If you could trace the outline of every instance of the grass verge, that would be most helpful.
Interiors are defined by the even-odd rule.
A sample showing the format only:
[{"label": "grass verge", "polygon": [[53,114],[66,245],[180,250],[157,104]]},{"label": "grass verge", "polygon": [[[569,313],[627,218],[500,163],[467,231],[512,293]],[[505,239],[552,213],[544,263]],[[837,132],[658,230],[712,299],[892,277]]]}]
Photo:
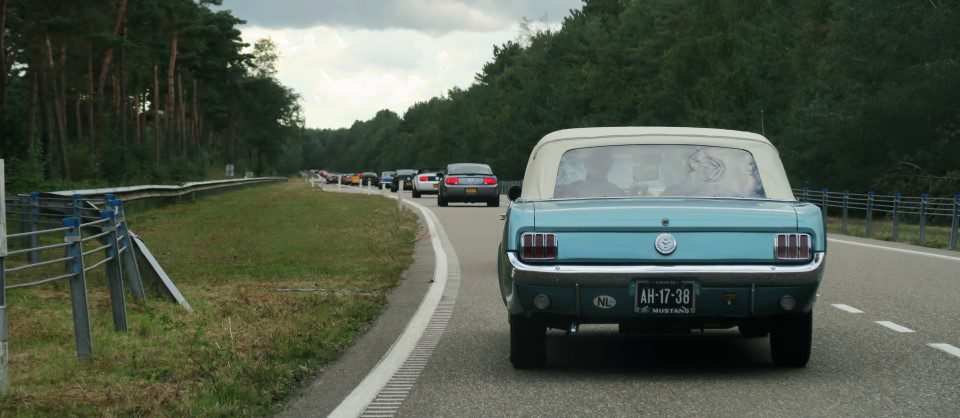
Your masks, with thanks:
[{"label": "grass verge", "polygon": [[[382,309],[387,291],[396,285],[403,270],[410,264],[417,224],[415,214],[396,215],[394,202],[356,194],[329,193],[311,189],[297,181],[229,192],[186,203],[146,211],[130,217],[130,228],[142,237],[195,310],[187,313],[178,305],[153,298],[144,303],[127,302],[129,334],[114,333],[103,270],[87,274],[95,356],[83,363],[76,356],[67,282],[8,292],[10,351],[10,390],[0,405],[1,415],[260,415],[274,410],[298,383],[335,359]],[[26,276],[10,283],[29,280]]]},{"label": "grass verge", "polygon": [[[919,246],[919,225],[914,222],[901,221],[898,228],[899,232],[897,239],[893,238],[893,222],[889,219],[873,219],[871,229],[872,234],[870,238],[879,240],[900,242]],[[950,249],[951,230],[949,226],[928,225],[925,230],[925,242],[922,246],[941,249]],[[841,230],[842,218],[830,216],[828,220],[827,232],[866,238],[866,219],[848,218],[847,233]]]}]

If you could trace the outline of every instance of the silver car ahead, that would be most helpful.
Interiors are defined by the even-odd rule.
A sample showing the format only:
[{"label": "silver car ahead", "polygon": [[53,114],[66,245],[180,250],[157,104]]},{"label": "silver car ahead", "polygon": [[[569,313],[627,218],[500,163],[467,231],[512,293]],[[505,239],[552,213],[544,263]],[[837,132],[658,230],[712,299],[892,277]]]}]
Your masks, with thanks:
[{"label": "silver car ahead", "polygon": [[438,205],[444,207],[450,202],[485,202],[488,206],[495,207],[499,206],[499,198],[497,178],[488,165],[475,163],[458,163],[448,165],[445,174],[440,183],[438,194]]},{"label": "silver car ahead", "polygon": [[413,176],[412,195],[415,198],[419,198],[423,194],[434,194],[438,193],[438,186],[439,180],[443,175],[442,170],[429,168],[418,169],[417,174]]}]

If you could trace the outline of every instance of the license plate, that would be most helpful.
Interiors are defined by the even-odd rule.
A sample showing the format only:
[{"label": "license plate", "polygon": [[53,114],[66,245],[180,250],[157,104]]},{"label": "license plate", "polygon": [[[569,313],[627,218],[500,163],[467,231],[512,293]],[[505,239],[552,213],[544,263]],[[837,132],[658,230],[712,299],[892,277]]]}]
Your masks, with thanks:
[{"label": "license plate", "polygon": [[438,183],[434,183],[433,186],[433,188],[436,188],[434,189],[438,188]]},{"label": "license plate", "polygon": [[477,189],[475,188],[467,188],[466,190],[465,188],[465,193],[468,194],[475,194],[477,193]]},{"label": "license plate", "polygon": [[636,282],[635,305],[635,312],[642,315],[686,315],[693,314],[695,309],[695,283],[688,281],[676,281],[653,280]]}]

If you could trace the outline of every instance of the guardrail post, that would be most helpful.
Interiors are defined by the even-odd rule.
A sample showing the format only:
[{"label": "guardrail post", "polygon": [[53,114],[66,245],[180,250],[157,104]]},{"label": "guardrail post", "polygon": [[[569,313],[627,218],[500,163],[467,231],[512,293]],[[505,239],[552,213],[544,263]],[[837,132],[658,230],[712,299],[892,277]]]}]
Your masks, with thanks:
[{"label": "guardrail post", "polygon": [[9,355],[7,325],[5,295],[5,259],[7,252],[6,223],[5,190],[5,171],[4,160],[0,158],[0,395],[6,395],[9,386],[8,369],[8,361]]},{"label": "guardrail post", "polygon": [[72,212],[74,217],[82,218],[82,212],[84,200],[84,196],[81,194],[75,194],[71,197],[73,198],[72,207]]},{"label": "guardrail post", "polygon": [[954,196],[952,219],[951,234],[951,249],[956,250],[958,249],[958,241],[960,233],[958,230],[958,224],[960,224],[960,194]]},{"label": "guardrail post", "polygon": [[804,187],[802,193],[802,201],[805,202],[809,202],[809,191],[808,187]]},{"label": "guardrail post", "polygon": [[[33,192],[29,194],[29,231],[33,232],[38,230],[40,201],[38,192]],[[39,246],[39,237],[36,233],[28,237],[28,248],[34,248]],[[32,251],[28,253],[28,263],[35,263],[39,261],[39,251]]]},{"label": "guardrail post", "polygon": [[338,175],[337,178],[337,191],[339,192],[341,189],[342,181],[342,177]]},{"label": "guardrail post", "polygon": [[828,206],[829,200],[828,195],[829,189],[825,188],[822,191],[822,214],[824,226],[826,228],[828,221]]},{"label": "guardrail post", "polygon": [[117,227],[117,235],[119,238],[119,247],[124,250],[120,254],[125,277],[130,286],[131,292],[135,299],[141,301],[146,300],[146,297],[133,247],[133,243],[130,237],[125,216],[125,212],[121,201],[117,200],[113,200],[108,203],[108,207],[112,208],[115,212]]},{"label": "guardrail post", "polygon": [[81,221],[79,217],[62,219],[62,226],[72,228],[65,233],[65,242],[69,243],[67,256],[72,258],[67,263],[67,274],[73,274],[70,280],[71,301],[78,358],[84,359],[90,357],[93,353],[88,305],[80,227]]},{"label": "guardrail post", "polygon": [[117,235],[117,227],[115,213],[111,210],[104,210],[100,212],[100,219],[108,219],[107,223],[102,227],[102,231],[107,232],[111,232],[106,235],[109,247],[107,249],[106,257],[112,257],[112,259],[106,263],[106,276],[108,281],[114,325],[117,332],[127,332],[126,315],[122,277],[122,273]]},{"label": "guardrail post", "polygon": [[[21,195],[19,198],[19,204],[18,208],[20,213],[20,232],[25,232],[30,231],[30,198],[26,195]],[[33,248],[30,244],[30,236],[21,237],[20,246],[24,248]]]},{"label": "guardrail post", "polygon": [[383,184],[382,179],[379,184],[380,190],[380,194],[382,197],[385,193],[384,182]]},{"label": "guardrail post", "polygon": [[842,217],[841,230],[844,234],[848,232],[848,220],[849,198],[850,193],[849,190],[843,190],[842,211]]},{"label": "guardrail post", "polygon": [[872,217],[873,213],[874,193],[872,190],[867,193],[867,204],[866,223],[866,227],[865,234],[868,239],[872,236]]},{"label": "guardrail post", "polygon": [[919,244],[924,246],[925,242],[925,236],[926,218],[927,204],[928,194],[921,194],[920,210],[919,231]]},{"label": "guardrail post", "polygon": [[401,178],[400,184],[400,188],[398,189],[397,198],[398,203],[397,208],[398,213],[402,213],[403,195],[403,182]]},{"label": "guardrail post", "polygon": [[899,234],[899,212],[900,200],[901,196],[900,192],[894,192],[893,213],[893,240],[898,242]]}]

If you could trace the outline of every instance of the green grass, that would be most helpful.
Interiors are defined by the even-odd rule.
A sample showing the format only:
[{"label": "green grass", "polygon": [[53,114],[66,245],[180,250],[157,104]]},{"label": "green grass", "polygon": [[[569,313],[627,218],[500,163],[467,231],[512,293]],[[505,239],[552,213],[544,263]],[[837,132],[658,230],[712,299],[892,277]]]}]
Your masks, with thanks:
[{"label": "green grass", "polygon": [[[951,230],[950,226],[939,226],[927,224],[925,234],[925,242],[923,246],[933,248],[950,249]],[[830,216],[828,220],[828,233],[835,233],[861,237],[866,237],[866,219],[848,218],[848,229],[845,233],[841,231],[842,218]],[[919,245],[919,225],[914,221],[907,222],[902,219],[899,224],[899,232],[897,242]],[[872,234],[870,238],[888,241],[893,241],[893,224],[891,219],[873,219],[871,229]]]},{"label": "green grass", "polygon": [[[275,410],[295,386],[335,359],[382,309],[387,291],[396,285],[403,270],[411,263],[413,243],[416,238],[416,218],[413,214],[396,215],[394,203],[375,197],[310,190],[303,182],[290,182],[225,193],[191,202],[131,215],[130,228],[142,237],[195,310],[187,313],[179,305],[153,298],[144,303],[127,302],[129,334],[113,333],[108,295],[102,271],[90,272],[88,278],[95,356],[85,363],[76,358],[67,284],[62,282],[37,288],[8,291],[10,350],[10,391],[0,404],[1,415],[261,415]],[[277,288],[323,288],[331,292],[287,292]],[[30,278],[18,276],[11,284]]]}]

